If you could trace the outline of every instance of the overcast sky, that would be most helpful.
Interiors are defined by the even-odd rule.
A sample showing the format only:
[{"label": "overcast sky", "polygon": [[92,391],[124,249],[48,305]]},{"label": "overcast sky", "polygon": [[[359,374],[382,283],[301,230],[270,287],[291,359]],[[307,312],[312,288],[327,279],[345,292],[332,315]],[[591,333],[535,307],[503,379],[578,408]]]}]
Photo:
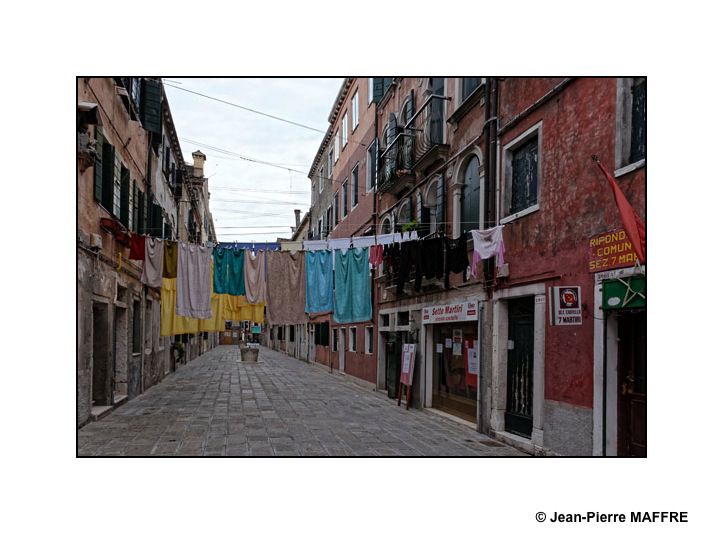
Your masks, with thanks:
[{"label": "overcast sky", "polygon": [[[343,79],[266,78],[190,79],[165,79],[168,100],[186,162],[192,162],[192,151],[200,150],[206,155],[205,174],[209,179],[210,205],[219,241],[273,241],[278,237],[290,237],[295,208],[301,209],[304,216],[310,205],[310,182],[307,175],[328,123],[327,119]],[[319,133],[266,117],[174,88],[170,84],[323,130]],[[243,160],[182,139],[188,139],[247,157],[296,169],[303,174]]]}]

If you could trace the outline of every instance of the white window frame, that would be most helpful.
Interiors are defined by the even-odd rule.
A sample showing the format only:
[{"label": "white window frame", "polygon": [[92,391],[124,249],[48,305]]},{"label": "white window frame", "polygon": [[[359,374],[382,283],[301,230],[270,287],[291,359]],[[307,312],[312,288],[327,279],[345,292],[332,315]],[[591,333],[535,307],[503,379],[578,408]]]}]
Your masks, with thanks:
[{"label": "white window frame", "polygon": [[350,327],[348,335],[348,352],[357,352],[357,327]]},{"label": "white window frame", "polygon": [[347,109],[343,115],[341,125],[341,146],[343,150],[347,146],[348,132],[348,114]]},{"label": "white window frame", "polygon": [[327,158],[328,166],[327,165],[328,173],[328,178],[331,178],[332,174],[334,160],[333,157],[333,150],[331,147],[328,153],[328,160]]},{"label": "white window frame", "polygon": [[[353,179],[353,174],[357,169],[357,188],[355,187],[355,183],[351,181],[350,190],[351,194],[350,203],[351,203],[350,210],[354,209],[359,203],[359,195],[360,197],[359,188],[360,187],[359,180],[359,161],[352,170],[350,178]],[[353,204],[354,200],[358,201]]]},{"label": "white window frame", "polygon": [[352,107],[352,132],[355,131],[359,124],[359,96],[357,88],[354,94],[351,101]]},{"label": "white window frame", "polygon": [[373,88],[374,90],[373,83],[373,78],[369,78],[367,79],[368,83],[367,90],[368,96],[368,100],[367,102],[369,107],[372,104],[373,100]]},{"label": "white window frame", "polygon": [[512,152],[521,146],[531,138],[537,136],[538,142],[538,160],[537,183],[537,200],[536,204],[500,219],[500,224],[511,222],[539,210],[541,205],[542,181],[542,164],[543,160],[542,137],[542,120],[503,146],[502,153],[503,164],[502,168],[503,182],[502,180],[501,203],[502,215],[506,214],[507,196],[508,192],[511,188],[512,182]]},{"label": "white window frame", "polygon": [[336,129],[335,139],[334,160],[335,164],[338,161],[340,152],[340,131]]},{"label": "white window frame", "polygon": [[365,354],[369,355],[373,355],[374,345],[373,341],[374,339],[374,326],[366,326],[365,329]]}]

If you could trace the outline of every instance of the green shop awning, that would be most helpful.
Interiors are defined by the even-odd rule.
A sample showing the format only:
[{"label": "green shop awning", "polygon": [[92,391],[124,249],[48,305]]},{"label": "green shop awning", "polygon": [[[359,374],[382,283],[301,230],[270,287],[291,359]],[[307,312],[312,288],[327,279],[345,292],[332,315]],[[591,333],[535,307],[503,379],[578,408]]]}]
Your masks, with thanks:
[{"label": "green shop awning", "polygon": [[602,310],[608,310],[633,309],[646,308],[646,280],[645,276],[634,276],[630,277],[603,281],[602,290],[603,295],[602,302]]}]

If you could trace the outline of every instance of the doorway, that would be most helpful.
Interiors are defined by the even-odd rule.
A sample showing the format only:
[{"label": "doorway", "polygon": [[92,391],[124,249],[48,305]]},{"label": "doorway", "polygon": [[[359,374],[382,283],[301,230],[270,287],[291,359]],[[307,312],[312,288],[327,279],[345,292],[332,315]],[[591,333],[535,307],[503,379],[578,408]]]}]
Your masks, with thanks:
[{"label": "doorway", "polygon": [[647,365],[646,346],[647,342],[646,311],[642,311],[622,311],[618,313],[617,390],[618,401],[617,448],[617,456],[647,457]]},{"label": "doorway", "polygon": [[338,330],[339,338],[338,350],[339,358],[339,369],[341,372],[345,372],[345,328],[341,328]]},{"label": "doorway", "polygon": [[111,348],[109,330],[109,311],[107,303],[94,302],[92,307],[93,317],[93,341],[92,380],[92,406],[108,406],[112,405],[111,384],[112,379],[111,362]]},{"label": "doorway", "polygon": [[505,419],[505,430],[527,438],[531,438],[533,421],[532,415],[533,391],[534,324],[534,307],[535,301],[533,296],[508,300],[508,331],[507,354],[507,389]]},{"label": "doorway", "polygon": [[385,378],[388,397],[392,399],[396,399],[400,374],[400,352],[402,348],[401,338],[398,333],[392,332],[388,332],[385,347]]},{"label": "doorway", "polygon": [[477,391],[478,379],[477,374],[472,372],[468,359],[473,357],[477,350],[477,322],[470,323],[446,324],[435,325],[433,332],[434,343],[432,406],[438,409],[475,423],[477,410]]},{"label": "doorway", "polygon": [[113,384],[113,401],[116,402],[126,397],[128,390],[127,379],[128,381],[128,322],[127,309],[116,306],[114,312],[114,319],[113,362],[114,364],[112,386]]}]

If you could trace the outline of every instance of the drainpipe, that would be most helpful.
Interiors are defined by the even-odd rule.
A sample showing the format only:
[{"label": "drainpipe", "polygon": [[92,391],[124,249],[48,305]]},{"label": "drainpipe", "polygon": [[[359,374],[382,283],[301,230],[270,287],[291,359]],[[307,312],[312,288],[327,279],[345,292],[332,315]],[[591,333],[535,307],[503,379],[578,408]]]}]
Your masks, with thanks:
[{"label": "drainpipe", "polygon": [[476,423],[476,429],[478,432],[482,432],[484,422],[483,422],[481,414],[482,406],[481,407],[482,395],[482,376],[484,363],[483,346],[484,342],[483,335],[484,305],[478,301],[479,306],[478,331],[478,344],[476,354],[478,354],[478,366],[477,389]]},{"label": "drainpipe", "polygon": [[602,407],[602,457],[606,456],[607,425],[606,421],[607,419],[607,402],[606,404],[607,396],[607,318],[605,313],[603,311],[603,380]]}]

